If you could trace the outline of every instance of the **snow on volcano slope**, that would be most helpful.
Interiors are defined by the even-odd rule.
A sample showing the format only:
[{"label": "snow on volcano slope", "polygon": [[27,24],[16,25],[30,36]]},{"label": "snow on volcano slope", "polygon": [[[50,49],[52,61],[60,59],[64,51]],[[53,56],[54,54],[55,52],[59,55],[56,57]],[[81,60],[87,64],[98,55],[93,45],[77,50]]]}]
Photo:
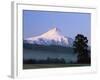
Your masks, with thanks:
[{"label": "snow on volcano slope", "polygon": [[52,29],[38,36],[28,38],[27,37],[24,41],[30,44],[34,44],[43,45],[57,45],[62,46],[71,47],[73,43],[73,39],[68,37],[64,36],[59,29],[55,28]]}]

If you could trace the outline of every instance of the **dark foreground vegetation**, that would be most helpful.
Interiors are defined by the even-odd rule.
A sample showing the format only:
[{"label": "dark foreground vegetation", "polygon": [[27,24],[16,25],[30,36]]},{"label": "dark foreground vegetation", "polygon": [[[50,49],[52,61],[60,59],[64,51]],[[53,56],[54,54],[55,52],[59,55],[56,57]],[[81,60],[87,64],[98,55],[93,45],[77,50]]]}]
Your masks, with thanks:
[{"label": "dark foreground vegetation", "polygon": [[78,58],[77,63],[86,64],[91,64],[91,52],[88,45],[88,40],[86,36],[85,38],[85,36],[81,34],[77,34],[77,37],[76,35],[75,40],[73,44],[74,53],[78,54],[77,58],[77,60]]},{"label": "dark foreground vegetation", "polygon": [[52,58],[48,58],[44,60],[40,59],[42,60],[31,59],[27,60],[23,60],[23,69],[33,69],[46,68],[54,68],[67,67],[78,67],[85,66],[89,66],[92,64],[85,63],[87,64],[83,63],[85,64],[75,62],[71,62],[67,63],[66,62],[62,57],[62,59]]},{"label": "dark foreground vegetation", "polygon": [[23,63],[26,64],[66,64],[66,61],[62,58],[63,59],[53,58],[46,58],[48,59],[43,59],[45,60],[41,59],[37,60],[35,59],[23,60]]}]

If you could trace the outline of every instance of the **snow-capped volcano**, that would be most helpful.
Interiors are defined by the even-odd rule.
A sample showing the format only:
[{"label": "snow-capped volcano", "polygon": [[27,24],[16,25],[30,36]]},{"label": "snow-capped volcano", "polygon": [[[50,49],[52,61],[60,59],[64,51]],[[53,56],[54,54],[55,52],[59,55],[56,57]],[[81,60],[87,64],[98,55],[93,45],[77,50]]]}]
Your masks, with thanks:
[{"label": "snow-capped volcano", "polygon": [[30,44],[34,44],[43,45],[54,45],[65,46],[69,47],[67,46],[71,47],[73,43],[73,40],[70,38],[63,35],[59,29],[55,27],[55,28],[52,29],[38,36],[28,38],[27,37],[24,41]]}]

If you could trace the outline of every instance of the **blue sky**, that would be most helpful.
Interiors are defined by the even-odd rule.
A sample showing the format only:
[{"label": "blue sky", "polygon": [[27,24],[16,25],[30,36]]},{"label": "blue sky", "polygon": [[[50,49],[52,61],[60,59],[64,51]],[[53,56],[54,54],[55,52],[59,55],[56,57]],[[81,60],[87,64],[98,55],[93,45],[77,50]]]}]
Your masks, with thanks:
[{"label": "blue sky", "polygon": [[90,35],[91,31],[91,14],[89,13],[83,13],[67,12],[59,12],[45,11],[41,11],[27,10],[23,10],[23,28],[24,26],[23,31],[23,37],[26,38],[38,35],[47,31],[54,27],[58,27],[56,28],[60,29],[63,34],[64,35],[70,37],[74,39],[74,37],[78,34],[83,34],[85,37],[86,35],[89,41],[89,45],[90,44],[90,40],[91,36],[90,38],[91,34]]}]

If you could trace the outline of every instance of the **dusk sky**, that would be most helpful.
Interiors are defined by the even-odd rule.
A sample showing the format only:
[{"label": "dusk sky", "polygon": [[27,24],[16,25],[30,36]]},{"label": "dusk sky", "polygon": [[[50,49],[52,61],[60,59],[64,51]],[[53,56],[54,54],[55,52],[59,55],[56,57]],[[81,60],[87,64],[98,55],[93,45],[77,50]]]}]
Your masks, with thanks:
[{"label": "dusk sky", "polygon": [[82,34],[88,38],[89,42],[90,45],[91,27],[91,14],[89,13],[83,13],[67,12],[59,12],[45,11],[41,11],[27,10],[23,10],[23,35],[24,39],[30,37],[40,35],[42,33],[46,32],[51,29],[55,27],[56,27],[61,30],[61,31],[63,34],[64,35],[70,37],[74,39],[74,37],[78,34]]}]

